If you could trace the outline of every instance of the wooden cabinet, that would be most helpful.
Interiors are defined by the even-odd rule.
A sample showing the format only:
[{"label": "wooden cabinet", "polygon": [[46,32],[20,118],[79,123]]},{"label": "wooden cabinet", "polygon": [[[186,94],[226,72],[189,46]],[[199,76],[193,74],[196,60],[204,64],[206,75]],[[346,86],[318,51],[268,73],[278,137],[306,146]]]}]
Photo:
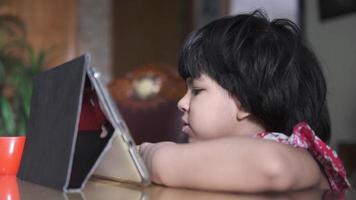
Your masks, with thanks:
[{"label": "wooden cabinet", "polygon": [[113,72],[115,76],[122,75],[126,72],[136,67],[148,64],[166,64],[176,66],[177,60],[177,54],[184,37],[192,30],[191,19],[191,2],[186,0],[152,0],[148,1],[144,0],[132,0],[128,1],[113,1]]}]

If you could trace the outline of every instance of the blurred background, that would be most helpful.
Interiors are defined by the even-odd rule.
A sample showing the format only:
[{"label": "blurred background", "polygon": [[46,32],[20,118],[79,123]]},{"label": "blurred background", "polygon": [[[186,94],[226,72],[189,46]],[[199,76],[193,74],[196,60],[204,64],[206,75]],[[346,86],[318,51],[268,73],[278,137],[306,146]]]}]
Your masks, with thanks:
[{"label": "blurred background", "polygon": [[[356,116],[356,1],[352,0],[192,0],[149,0],[63,0],[59,1],[37,0],[0,0],[0,16],[11,16],[17,19],[23,28],[23,36],[42,69],[49,68],[60,64],[86,52],[90,52],[92,56],[92,64],[100,69],[109,85],[111,91],[121,107],[132,120],[128,120],[129,128],[134,126],[140,116],[137,111],[144,108],[149,113],[166,101],[170,101],[169,105],[163,109],[163,113],[174,113],[175,118],[171,116],[172,121],[179,120],[175,104],[179,97],[184,91],[184,84],[174,72],[177,61],[177,52],[188,33],[217,18],[222,16],[249,12],[258,8],[262,9],[272,18],[289,18],[300,26],[304,39],[309,42],[323,66],[329,88],[328,100],[332,123],[332,135],[331,144],[340,151],[350,168],[355,168]],[[163,89],[160,93],[159,88],[169,84],[177,87]],[[162,121],[156,119],[162,124],[175,124]],[[157,140],[168,139],[162,136],[158,136]],[[174,127],[172,133],[180,129]],[[175,140],[178,136],[168,137]],[[162,110],[156,113],[161,116]],[[40,57],[44,52],[44,60]],[[147,119],[146,115],[142,120]]]}]

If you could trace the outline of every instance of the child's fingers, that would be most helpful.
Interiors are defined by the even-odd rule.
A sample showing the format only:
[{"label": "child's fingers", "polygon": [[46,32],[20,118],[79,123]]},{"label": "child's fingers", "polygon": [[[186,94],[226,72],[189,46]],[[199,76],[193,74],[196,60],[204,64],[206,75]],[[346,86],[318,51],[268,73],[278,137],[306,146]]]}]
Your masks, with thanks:
[{"label": "child's fingers", "polygon": [[150,148],[153,144],[154,143],[149,143],[145,142],[140,145],[140,149],[143,151],[148,148]]},{"label": "child's fingers", "polygon": [[139,148],[139,151],[141,156],[147,167],[149,171],[151,171],[152,165],[152,161],[153,155],[157,145],[152,143],[142,143]]},{"label": "child's fingers", "polygon": [[148,152],[151,146],[152,148],[153,144],[151,143],[144,142],[146,143],[142,143],[142,144],[137,146],[139,154],[142,156],[145,156]]}]

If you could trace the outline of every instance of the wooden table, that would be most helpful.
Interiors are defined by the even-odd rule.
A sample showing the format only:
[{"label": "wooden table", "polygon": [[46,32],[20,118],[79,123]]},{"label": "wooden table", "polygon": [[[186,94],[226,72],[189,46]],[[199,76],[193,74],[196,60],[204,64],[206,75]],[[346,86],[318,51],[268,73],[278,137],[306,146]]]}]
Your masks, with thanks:
[{"label": "wooden table", "polygon": [[[257,200],[264,200],[281,199],[285,200],[292,199],[306,199],[310,200],[335,199],[335,194],[328,192],[316,190],[308,190],[295,192],[272,194],[243,194],[223,193],[202,191],[182,189],[163,187],[154,185],[146,188],[142,188],[138,186],[115,182],[96,179],[91,179],[87,184],[84,190],[80,193],[64,193],[60,191],[16,179],[15,177],[6,180],[0,176],[0,200],[73,200]],[[356,199],[356,194],[348,191],[346,193],[346,199]]]}]

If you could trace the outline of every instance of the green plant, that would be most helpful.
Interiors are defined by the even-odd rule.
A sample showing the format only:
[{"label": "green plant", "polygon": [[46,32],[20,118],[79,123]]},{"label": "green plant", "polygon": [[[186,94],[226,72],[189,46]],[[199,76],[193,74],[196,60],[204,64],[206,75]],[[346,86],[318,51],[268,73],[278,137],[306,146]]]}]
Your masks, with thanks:
[{"label": "green plant", "polygon": [[26,31],[25,26],[19,18],[9,15],[2,15],[0,18],[0,136],[24,135],[29,115],[30,107],[30,100],[32,93],[32,77],[41,70],[45,56],[44,50],[36,53],[26,40]]}]

